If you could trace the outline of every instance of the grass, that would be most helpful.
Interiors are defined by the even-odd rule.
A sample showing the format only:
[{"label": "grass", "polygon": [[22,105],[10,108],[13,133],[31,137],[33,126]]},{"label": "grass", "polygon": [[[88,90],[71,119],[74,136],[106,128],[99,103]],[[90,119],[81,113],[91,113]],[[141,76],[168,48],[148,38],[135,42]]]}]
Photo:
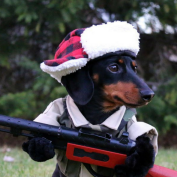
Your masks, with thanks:
[{"label": "grass", "polygon": [[177,149],[160,149],[156,158],[155,164],[163,166],[177,171]]},{"label": "grass", "polygon": [[[54,170],[55,169],[56,161],[55,159],[52,159],[45,162],[36,162],[30,159],[30,158],[27,153],[24,152],[20,149],[14,148],[16,149],[11,149],[11,151],[9,152],[0,152],[0,177],[51,177]],[[16,160],[13,162],[5,162],[3,159],[5,155],[13,157]]]},{"label": "grass", "polygon": [[[51,177],[53,170],[54,172],[56,162],[55,158],[48,161],[39,163],[34,161],[30,159],[28,155],[20,149],[15,148],[10,150],[8,153],[8,149],[4,147],[0,149],[0,177]],[[177,149],[167,149],[169,150],[160,149],[158,155],[157,155],[155,164],[157,164],[175,170],[177,170]],[[5,162],[3,159],[5,155],[13,157],[16,160],[13,162]]]}]

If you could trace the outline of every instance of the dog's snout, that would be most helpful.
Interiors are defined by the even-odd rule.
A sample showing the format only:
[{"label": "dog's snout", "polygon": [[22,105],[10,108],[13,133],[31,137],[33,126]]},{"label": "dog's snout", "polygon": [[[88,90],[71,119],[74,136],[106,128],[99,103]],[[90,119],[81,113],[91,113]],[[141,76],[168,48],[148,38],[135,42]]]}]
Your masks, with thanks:
[{"label": "dog's snout", "polygon": [[152,91],[146,90],[142,91],[140,91],[142,99],[146,102],[152,101],[150,100],[154,97],[155,93],[151,90]]}]

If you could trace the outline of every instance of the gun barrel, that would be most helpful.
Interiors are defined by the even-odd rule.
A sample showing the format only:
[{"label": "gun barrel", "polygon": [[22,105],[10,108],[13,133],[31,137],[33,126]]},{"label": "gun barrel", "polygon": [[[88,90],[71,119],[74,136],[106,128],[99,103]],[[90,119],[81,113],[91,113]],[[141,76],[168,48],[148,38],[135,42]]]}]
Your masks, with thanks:
[{"label": "gun barrel", "polygon": [[[0,115],[0,125],[7,127],[10,127],[10,131],[7,133],[11,133],[15,136],[21,136],[19,135],[30,137],[45,137],[53,142],[54,146],[55,147],[65,149],[68,142],[92,147],[95,148],[99,148],[105,150],[109,150],[114,152],[118,152],[124,154],[128,154],[131,148],[135,146],[135,142],[130,140],[128,142],[124,143],[120,142],[121,141],[117,138],[113,138],[112,136],[108,136],[107,137],[105,133],[95,134],[93,132],[93,130],[88,130],[82,131],[80,128],[80,130],[68,128],[67,127],[59,126],[59,127],[41,123],[31,121],[18,118],[9,117],[9,116]],[[22,133],[23,130],[31,132],[28,134]],[[59,144],[63,143],[62,146]],[[0,129],[1,132],[3,130],[1,129]],[[64,148],[61,147],[63,146]]]},{"label": "gun barrel", "polygon": [[[18,136],[18,131],[21,136],[21,131],[25,130],[26,131],[34,132],[34,134],[44,134],[52,136],[58,136],[58,128],[59,127],[46,124],[35,122],[23,119],[10,117],[8,116],[0,115],[0,125],[7,127],[10,127],[11,129],[10,133],[13,134],[13,133]],[[17,131],[15,131],[16,129]]]},{"label": "gun barrel", "polygon": [[[75,130],[65,127],[59,127],[59,134],[62,139],[69,140],[70,143],[76,143],[82,145],[89,146],[95,148],[99,148],[104,150],[108,150],[114,152],[118,152],[124,154],[128,154],[130,151],[136,144],[135,142],[129,139],[129,141],[125,143],[120,142],[120,139],[111,137],[104,137],[98,138],[96,134],[94,138],[93,130],[90,130],[90,133],[87,134],[87,136],[83,133],[81,129],[79,130]],[[88,130],[86,131],[89,132]]]}]

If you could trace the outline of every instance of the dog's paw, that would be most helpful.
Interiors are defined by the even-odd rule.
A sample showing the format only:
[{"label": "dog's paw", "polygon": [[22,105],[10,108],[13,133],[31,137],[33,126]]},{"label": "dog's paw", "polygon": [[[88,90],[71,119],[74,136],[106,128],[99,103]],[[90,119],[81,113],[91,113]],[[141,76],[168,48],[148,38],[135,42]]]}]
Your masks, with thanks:
[{"label": "dog's paw", "polygon": [[127,177],[127,172],[126,174],[127,170],[127,169],[125,165],[119,165],[115,166],[115,171],[116,177]]},{"label": "dog's paw", "polygon": [[153,147],[151,143],[149,138],[143,135],[141,136],[139,136],[136,140],[136,145],[134,149],[134,152],[130,154],[127,158],[125,162],[125,166],[126,166],[128,173],[127,171],[127,176],[130,177],[145,177],[151,167],[153,167],[154,162],[155,158],[154,148]]},{"label": "dog's paw", "polygon": [[147,166],[149,166],[150,169],[153,165],[155,160],[155,154],[153,146],[151,143],[149,138],[143,135],[141,136],[139,136],[136,140],[136,151],[139,156],[138,160],[139,160],[140,163],[142,163],[142,165]]},{"label": "dog's paw", "polygon": [[52,145],[51,141],[47,140],[48,139],[41,137],[43,138],[38,137],[36,138],[32,138],[32,139],[28,141],[23,143],[22,148],[24,151],[28,153],[31,158],[35,161],[39,162],[43,162],[50,159],[54,157],[55,154],[53,145]]}]

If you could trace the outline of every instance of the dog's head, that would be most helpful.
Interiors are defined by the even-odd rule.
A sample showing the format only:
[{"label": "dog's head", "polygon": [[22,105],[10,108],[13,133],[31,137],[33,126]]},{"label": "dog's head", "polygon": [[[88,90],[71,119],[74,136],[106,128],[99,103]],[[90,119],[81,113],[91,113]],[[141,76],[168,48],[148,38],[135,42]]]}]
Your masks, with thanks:
[{"label": "dog's head", "polygon": [[104,56],[98,58],[91,61],[84,67],[74,73],[62,77],[62,83],[66,88],[70,96],[72,97],[76,104],[81,105],[85,105],[96,95],[102,103],[103,109],[104,112],[108,112],[113,110],[120,106],[124,105],[128,107],[137,107],[145,105],[149,103],[153,97],[154,93],[147,85],[137,74],[137,65],[134,56],[129,52],[122,52],[118,53],[111,53]]}]

